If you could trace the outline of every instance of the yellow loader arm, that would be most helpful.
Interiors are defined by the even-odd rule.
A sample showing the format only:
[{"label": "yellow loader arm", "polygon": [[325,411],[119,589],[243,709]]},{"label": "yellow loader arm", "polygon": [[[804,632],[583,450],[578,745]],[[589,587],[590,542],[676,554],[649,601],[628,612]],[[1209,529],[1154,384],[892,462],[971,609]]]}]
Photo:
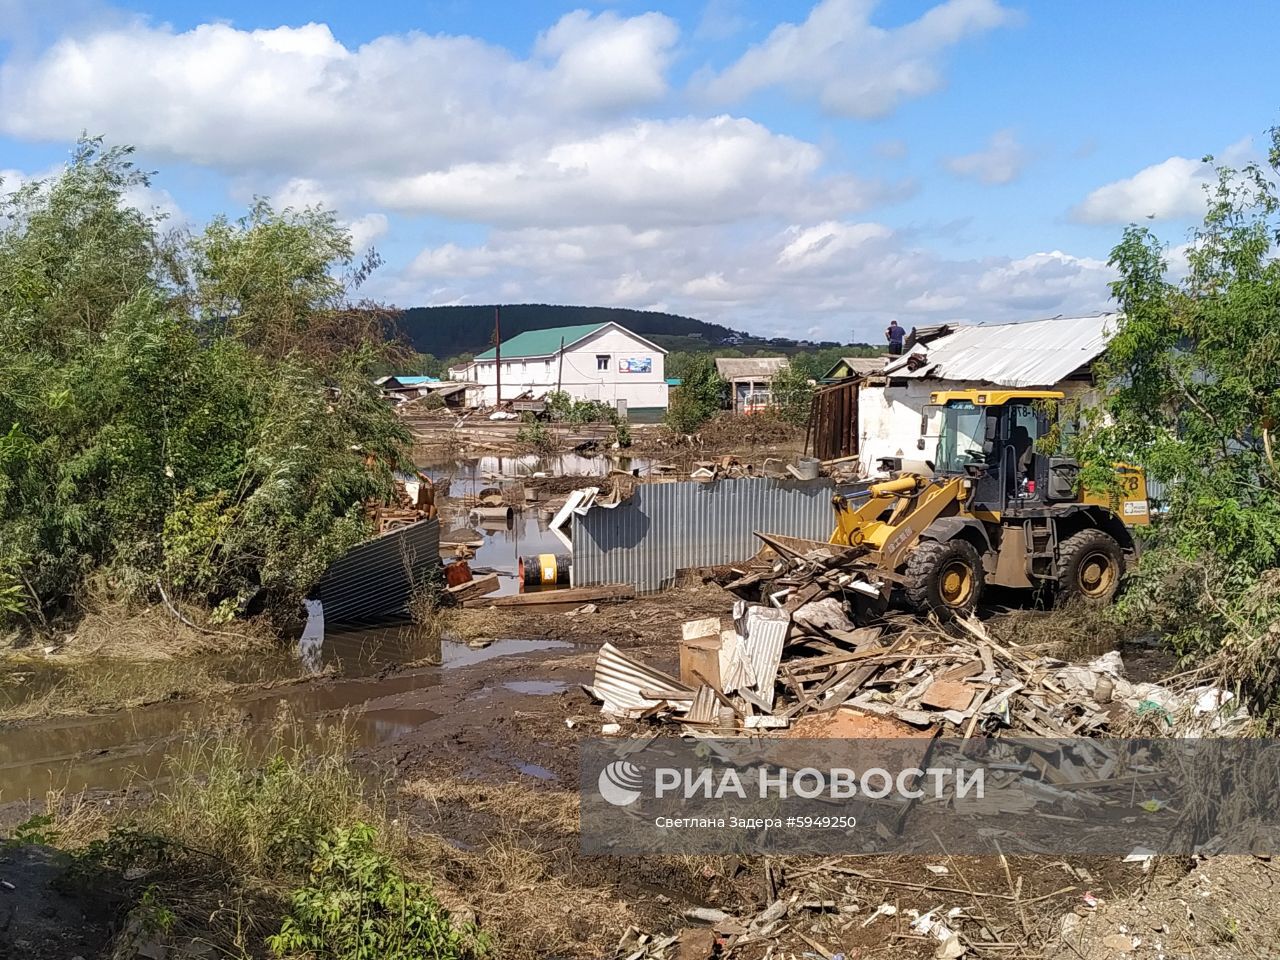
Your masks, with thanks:
[{"label": "yellow loader arm", "polygon": [[928,526],[941,516],[956,513],[967,494],[967,479],[960,477],[931,479],[909,474],[870,486],[866,502],[856,506],[840,494],[833,498],[837,526],[830,538],[830,543],[866,549],[870,555],[868,559],[884,570],[895,571],[905,560],[906,556]]}]

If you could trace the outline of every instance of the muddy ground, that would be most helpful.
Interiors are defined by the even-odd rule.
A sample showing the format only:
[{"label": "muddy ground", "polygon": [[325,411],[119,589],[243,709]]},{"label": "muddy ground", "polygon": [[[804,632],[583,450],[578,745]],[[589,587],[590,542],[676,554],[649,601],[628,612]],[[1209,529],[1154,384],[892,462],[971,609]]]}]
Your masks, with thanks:
[{"label": "muddy ground", "polygon": [[[677,673],[677,642],[684,620],[729,615],[733,597],[694,576],[662,595],[569,610],[464,610],[449,619],[441,666],[430,664],[437,652],[413,627],[362,634],[330,646],[322,673],[305,679],[279,674],[202,699],[185,695],[124,710],[96,706],[84,716],[27,721],[0,729],[0,835],[44,808],[47,789],[83,795],[88,805],[106,813],[147,800],[148,780],[185,737],[229,713],[252,730],[267,723],[283,707],[305,718],[346,722],[354,732],[355,761],[374,784],[385,781],[402,822],[433,851],[428,868],[439,896],[460,915],[473,917],[495,936],[500,956],[521,957],[643,957],[646,946],[677,937],[659,956],[705,960],[764,910],[783,911],[764,936],[734,945],[733,958],[929,958],[939,942],[911,931],[911,911],[959,911],[951,922],[968,943],[968,957],[1120,958],[1269,957],[1280,940],[1280,898],[1273,864],[1252,858],[1156,859],[1149,868],[1114,857],[671,857],[615,858],[580,855],[577,831],[578,743],[601,732],[599,707],[586,692],[599,645],[607,640],[657,668]],[[102,892],[66,885],[61,859],[35,844],[0,850],[0,957],[106,957],[118,918]],[[663,461],[745,449],[757,460],[795,445],[769,424],[734,423],[694,443],[655,435],[642,447]],[[535,524],[493,539],[478,563],[506,564],[542,542]],[[1013,613],[1031,643],[1078,627],[1068,618],[1047,626],[1039,613]],[[480,489],[484,470],[455,472],[456,494]],[[723,911],[719,929],[688,916],[697,909]],[[1149,656],[1138,669],[1153,679],[1172,664]],[[1097,652],[1115,638],[1081,637],[1081,649]],[[624,733],[672,732],[629,723]]]},{"label": "muddy ground", "polygon": [[[372,678],[322,677],[303,685],[319,711],[325,702],[357,707],[374,733],[356,750],[356,761],[374,777],[387,777],[400,813],[414,833],[440,839],[436,890],[453,908],[496,930],[504,956],[608,957],[629,926],[659,938],[677,934],[683,957],[710,956],[707,938],[720,935],[685,914],[695,908],[715,908],[747,922],[779,898],[790,905],[776,936],[735,948],[734,957],[932,957],[937,943],[911,932],[909,911],[961,909],[953,925],[976,945],[969,955],[999,957],[1261,957],[1280,934],[1276,868],[1260,859],[1224,858],[1198,863],[1170,858],[1156,860],[1152,872],[1115,858],[849,857],[829,858],[695,857],[605,858],[579,855],[576,833],[577,741],[600,732],[600,710],[586,692],[598,644],[608,639],[661,669],[677,670],[676,639],[683,619],[729,613],[732,598],[714,585],[698,585],[580,613],[475,612],[494,633],[543,642],[485,658],[468,646],[452,667],[388,665]],[[81,901],[50,884],[52,867],[43,854],[10,854],[0,862],[0,893],[0,939],[12,952],[35,931],[82,911],[76,935],[42,957],[94,956],[90,940],[109,931],[96,900]],[[40,804],[18,799],[0,806],[0,816],[10,826]],[[245,716],[270,714],[277,694],[266,690]],[[30,890],[39,888],[51,914],[31,917]],[[119,789],[93,792],[94,804],[120,804]]]}]

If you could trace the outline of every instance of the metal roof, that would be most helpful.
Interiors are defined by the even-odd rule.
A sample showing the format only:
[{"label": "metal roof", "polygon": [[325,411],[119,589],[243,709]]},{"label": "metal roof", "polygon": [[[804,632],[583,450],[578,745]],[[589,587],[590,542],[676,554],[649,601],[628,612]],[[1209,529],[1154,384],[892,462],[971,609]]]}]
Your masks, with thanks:
[{"label": "metal roof", "polygon": [[896,377],[976,382],[1015,387],[1052,386],[1100,356],[1115,328],[1118,315],[1111,313],[1077,318],[1060,318],[1005,324],[961,326],[951,333],[927,344],[914,346],[908,353],[887,365],[884,372]]},{"label": "metal roof", "polygon": [[718,375],[724,380],[755,379],[769,380],[790,362],[784,357],[777,358],[716,358],[715,363]]},{"label": "metal roof", "polygon": [[[536,357],[549,357],[560,352],[562,341],[565,349],[607,327],[615,327],[658,353],[667,353],[664,349],[612,321],[602,323],[557,327],[526,331],[512,337],[501,344],[502,360]],[[494,360],[496,355],[493,347],[474,357],[476,361]]]},{"label": "metal roof", "polygon": [[[882,372],[888,358],[883,355],[871,357],[842,357],[823,375],[822,380],[832,380],[871,375]],[[837,374],[842,367],[848,370],[848,374]]]}]

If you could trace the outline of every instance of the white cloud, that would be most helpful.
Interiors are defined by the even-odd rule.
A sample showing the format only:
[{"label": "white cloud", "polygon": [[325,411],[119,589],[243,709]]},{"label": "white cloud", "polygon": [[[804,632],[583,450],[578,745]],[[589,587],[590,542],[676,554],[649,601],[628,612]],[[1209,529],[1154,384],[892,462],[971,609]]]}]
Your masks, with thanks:
[{"label": "white cloud", "polygon": [[958,176],[977,180],[988,185],[1001,185],[1011,183],[1019,177],[1027,161],[1027,153],[1011,130],[1002,130],[995,133],[983,149],[967,154],[950,157],[944,160],[944,166]]},{"label": "white cloud", "polygon": [[1206,189],[1216,182],[1215,162],[1237,169],[1258,159],[1252,136],[1247,136],[1229,144],[1210,162],[1177,156],[1147,167],[1131,177],[1112,182],[1093,191],[1079,204],[1070,211],[1071,218],[1079,222],[1109,224],[1134,222],[1142,219],[1163,220],[1198,219],[1204,215],[1208,205]]},{"label": "white cloud", "polygon": [[324,24],[245,31],[223,23],[204,24],[182,33],[143,22],[62,39],[34,60],[8,60],[0,71],[0,129],[27,139],[72,139],[83,129],[104,130],[141,148],[231,172],[277,170],[302,178],[324,173],[398,170],[500,156],[507,145],[578,123],[583,113],[643,104],[666,93],[665,73],[677,30],[668,18],[653,13],[628,19],[571,12],[541,36],[534,58],[518,61],[507,50],[470,37],[419,34],[385,35],[357,48],[344,47]]},{"label": "white cloud", "polygon": [[965,39],[1012,22],[1017,15],[994,0],[945,0],[914,21],[898,27],[882,28],[871,23],[876,0],[821,0],[802,24],[783,23],[721,73],[703,77],[703,92],[714,101],[733,102],[762,89],[780,86],[799,98],[816,98],[825,110],[835,115],[868,118],[884,116],[894,111],[902,102],[931,93],[944,85],[941,61],[947,49]]},{"label": "white cloud", "polygon": [[615,109],[658,99],[667,93],[666,73],[679,32],[675,22],[660,13],[648,13],[626,20],[608,11],[594,17],[583,9],[565,15],[555,26],[540,36],[536,48],[537,54],[556,60],[548,80],[562,106],[584,109]]},{"label": "white cloud", "polygon": [[501,162],[461,164],[448,169],[379,182],[371,186],[374,199],[388,207],[492,223],[555,225],[623,222],[635,226],[726,222],[770,214],[792,215],[823,208],[839,213],[862,208],[890,194],[889,188],[848,177],[818,177],[823,155],[814,145],[772,133],[753,121],[722,116],[705,120],[641,121],[587,138],[527,148]]},{"label": "white cloud", "polygon": [[948,259],[913,246],[884,224],[829,219],[772,232],[747,232],[703,225],[639,231],[616,226],[494,231],[484,243],[466,248],[450,244],[422,251],[412,268],[386,291],[390,299],[413,304],[433,290],[437,302],[490,300],[495,278],[515,282],[524,295],[563,301],[639,306],[659,301],[673,311],[771,335],[795,334],[798,328],[821,330],[824,337],[874,337],[891,316],[909,325],[947,320],[994,322],[1106,309],[1112,272],[1103,262],[1058,251],[1034,253],[1020,258]]},{"label": "white cloud", "polygon": [[1130,222],[1143,219],[1174,219],[1195,218],[1203,215],[1207,204],[1205,190],[1213,175],[1211,166],[1198,160],[1176,156],[1143,169],[1131,177],[1110,183],[1091,192],[1071,213],[1072,218],[1081,222],[1109,224]]},{"label": "white cloud", "polygon": [[475,38],[415,34],[383,36],[355,49],[346,47],[322,24],[248,31],[211,23],[181,33],[141,22],[59,41],[35,61],[0,66],[0,130],[25,139],[70,139],[83,129],[102,130],[145,151],[211,167],[232,176],[238,194],[270,193],[279,207],[384,208],[513,226],[631,223],[639,226],[747,219],[767,214],[802,219],[821,209],[839,216],[908,190],[823,173],[824,153],[813,144],[778,134],[750,120],[726,116],[630,120],[636,107],[667,96],[666,75],[679,32],[674,22],[660,13],[634,16],[569,13],[540,35],[527,61]]},{"label": "white cloud", "polygon": [[385,235],[390,224],[385,214],[375,212],[367,214],[344,223],[351,237],[352,248],[358,254],[366,250],[373,245],[376,240]]}]

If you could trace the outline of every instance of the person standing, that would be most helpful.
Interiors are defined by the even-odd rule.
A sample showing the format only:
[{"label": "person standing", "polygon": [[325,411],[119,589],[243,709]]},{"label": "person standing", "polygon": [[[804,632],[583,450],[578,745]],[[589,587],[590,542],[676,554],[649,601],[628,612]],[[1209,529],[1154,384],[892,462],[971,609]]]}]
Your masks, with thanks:
[{"label": "person standing", "polygon": [[898,325],[897,320],[891,320],[889,325],[885,332],[889,347],[889,351],[890,355],[895,356],[902,355],[904,339],[906,334],[904,328]]}]

